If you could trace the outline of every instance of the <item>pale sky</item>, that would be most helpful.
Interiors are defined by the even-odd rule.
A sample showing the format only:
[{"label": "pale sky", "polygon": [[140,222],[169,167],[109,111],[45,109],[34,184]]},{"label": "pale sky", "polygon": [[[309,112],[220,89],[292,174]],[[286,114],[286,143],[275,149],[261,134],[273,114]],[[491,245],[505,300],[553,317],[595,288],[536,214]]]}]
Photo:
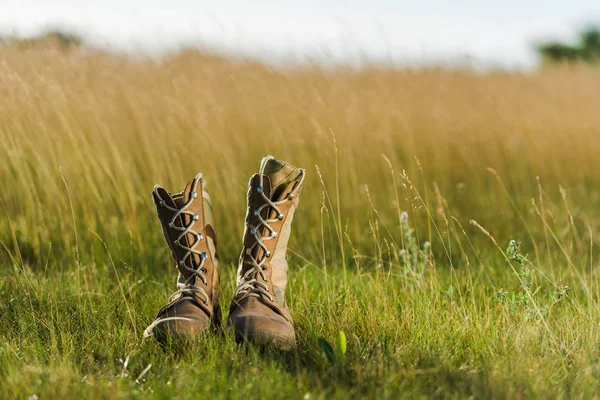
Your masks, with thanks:
[{"label": "pale sky", "polygon": [[600,0],[501,0],[422,0],[418,1],[360,0],[350,1],[328,0],[281,1],[265,0],[243,1],[223,0],[219,1],[187,0],[103,0],[92,3],[80,0],[0,0],[0,33],[33,34],[46,27],[65,26],[82,34],[96,45],[109,46],[120,50],[149,52],[159,54],[185,44],[203,43],[215,49],[257,57],[273,61],[304,59],[308,57],[339,62],[353,62],[360,58],[391,61],[400,64],[414,64],[469,59],[475,64],[511,67],[529,67],[536,64],[532,44],[546,38],[573,40],[578,29],[590,23],[600,23]]}]

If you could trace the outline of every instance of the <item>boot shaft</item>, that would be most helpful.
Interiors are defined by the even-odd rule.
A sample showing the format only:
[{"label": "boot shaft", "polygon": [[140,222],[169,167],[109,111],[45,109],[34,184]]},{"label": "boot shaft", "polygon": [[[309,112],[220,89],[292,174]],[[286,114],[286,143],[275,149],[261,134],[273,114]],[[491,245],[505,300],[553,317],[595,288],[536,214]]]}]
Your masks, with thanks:
[{"label": "boot shaft", "polygon": [[[289,239],[294,212],[297,206],[304,177],[304,170],[284,162],[278,161],[271,157],[267,157],[262,161],[259,173],[252,176],[249,183],[248,196],[248,206],[245,224],[244,245],[240,258],[238,272],[238,289],[245,286],[244,283],[254,279],[259,282],[258,286],[266,290],[270,296],[258,290],[265,299],[285,308],[285,293],[287,285],[287,275],[288,265],[286,259],[286,252]],[[236,297],[243,297],[253,291],[249,287],[238,292]]]},{"label": "boot shaft", "polygon": [[188,182],[182,192],[174,194],[157,185],[153,191],[153,196],[163,233],[179,272],[178,286],[182,287],[187,283],[203,288],[212,303],[219,286],[218,270],[217,241],[210,198],[204,187],[204,182],[200,173]]}]

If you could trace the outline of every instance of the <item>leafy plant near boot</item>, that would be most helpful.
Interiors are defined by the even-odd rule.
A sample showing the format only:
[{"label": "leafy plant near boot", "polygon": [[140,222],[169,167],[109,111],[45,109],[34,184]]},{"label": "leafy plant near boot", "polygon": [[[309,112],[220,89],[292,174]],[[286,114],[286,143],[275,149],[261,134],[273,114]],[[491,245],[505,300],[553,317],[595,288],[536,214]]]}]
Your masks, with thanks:
[{"label": "leafy plant near boot", "polygon": [[338,365],[343,366],[344,362],[344,359],[347,347],[346,337],[344,332],[340,331],[337,338],[337,343],[335,349],[333,347],[325,338],[321,337],[318,338],[318,346],[321,351],[332,365]]},{"label": "leafy plant near boot", "polygon": [[403,263],[404,267],[403,273],[417,279],[417,281],[420,281],[428,263],[430,263],[431,245],[428,241],[424,242],[421,248],[419,247],[414,228],[410,228],[408,213],[402,212],[400,219],[400,226],[403,248],[399,251],[399,255]]},{"label": "leafy plant near boot", "polygon": [[523,310],[525,320],[542,318],[549,312],[550,308],[556,304],[563,298],[567,296],[572,289],[568,286],[557,286],[555,292],[547,296],[543,297],[542,286],[535,284],[535,265],[528,260],[527,256],[520,253],[521,242],[511,240],[508,245],[505,254],[507,260],[516,264],[520,267],[520,271],[515,269],[515,276],[520,280],[519,291],[510,292],[500,288],[494,295],[494,300],[509,306],[514,310]]}]

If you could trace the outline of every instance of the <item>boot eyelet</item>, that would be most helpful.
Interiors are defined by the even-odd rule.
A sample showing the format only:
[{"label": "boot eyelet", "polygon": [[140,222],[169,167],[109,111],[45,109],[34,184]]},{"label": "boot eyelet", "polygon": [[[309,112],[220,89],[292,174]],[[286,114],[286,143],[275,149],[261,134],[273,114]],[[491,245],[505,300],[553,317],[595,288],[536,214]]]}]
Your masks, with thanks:
[{"label": "boot eyelet", "polygon": [[283,214],[279,214],[277,217],[278,220],[283,220],[284,216]]},{"label": "boot eyelet", "polygon": [[191,198],[195,199],[196,197],[197,199],[197,193],[196,191],[192,191],[190,194]]},{"label": "boot eyelet", "polygon": [[179,262],[179,266],[183,267],[185,266],[185,262],[184,260],[180,260]]},{"label": "boot eyelet", "polygon": [[206,252],[202,252],[200,255],[202,259],[206,259],[208,257]]},{"label": "boot eyelet", "polygon": [[178,239],[177,239],[175,240],[174,240],[173,244],[177,246],[181,245],[180,244]]},{"label": "boot eyelet", "polygon": [[263,187],[262,186],[258,186],[257,188],[257,192],[263,192]]},{"label": "boot eyelet", "polygon": [[267,259],[268,258],[271,256],[271,252],[270,251],[266,251],[265,255]]},{"label": "boot eyelet", "polygon": [[199,232],[196,236],[197,241],[199,241],[203,239],[203,235],[200,233]]},{"label": "boot eyelet", "polygon": [[199,216],[198,214],[194,214],[193,216],[193,220],[196,221],[198,221],[199,217]]},{"label": "boot eyelet", "polygon": [[165,202],[166,201],[162,200],[159,202],[159,206],[161,207],[165,207]]},{"label": "boot eyelet", "polygon": [[287,196],[287,200],[293,200],[294,196],[295,195],[291,194]]},{"label": "boot eyelet", "polygon": [[174,227],[174,222],[172,221],[170,221],[168,225],[171,229],[172,228]]},{"label": "boot eyelet", "polygon": [[247,248],[245,252],[246,254],[247,255],[251,255],[251,251],[248,247],[248,250]]},{"label": "boot eyelet", "polygon": [[271,234],[271,236],[272,238],[276,238],[277,236],[277,232],[273,231]]},{"label": "boot eyelet", "polygon": [[251,234],[256,234],[257,232],[256,228],[252,227],[251,230]]},{"label": "boot eyelet", "polygon": [[260,216],[260,210],[255,210],[254,213],[255,216]]}]

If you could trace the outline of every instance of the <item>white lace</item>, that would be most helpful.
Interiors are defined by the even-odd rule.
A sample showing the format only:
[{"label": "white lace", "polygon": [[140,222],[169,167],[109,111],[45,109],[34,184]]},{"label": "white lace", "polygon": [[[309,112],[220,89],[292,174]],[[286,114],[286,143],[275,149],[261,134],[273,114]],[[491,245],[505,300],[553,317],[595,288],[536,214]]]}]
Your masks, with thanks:
[{"label": "white lace", "polygon": [[[163,207],[174,213],[168,225],[170,229],[181,232],[174,242],[174,246],[178,246],[186,251],[183,257],[178,263],[179,267],[183,268],[191,274],[185,280],[180,272],[177,282],[178,290],[170,296],[169,303],[171,303],[187,294],[192,296],[195,293],[201,296],[203,302],[207,305],[209,301],[209,297],[203,288],[195,285],[195,278],[198,277],[205,286],[208,282],[204,274],[206,271],[203,266],[208,254],[204,252],[200,252],[194,249],[203,238],[202,234],[196,232],[192,229],[195,223],[198,219],[198,215],[186,210],[198,195],[196,191],[197,184],[202,178],[202,174],[198,174],[193,181],[189,200],[180,208],[174,208],[166,204],[158,192],[158,186],[154,188],[154,194],[159,200],[159,206]],[[144,332],[144,337],[152,336],[152,330],[160,323],[172,320],[189,320],[189,318],[179,317],[168,317],[155,320]],[[180,227],[175,224],[175,220],[182,214],[191,216],[191,221],[189,225],[185,227]],[[188,266],[187,260],[193,254],[200,256],[201,261],[197,268],[192,268]],[[189,248],[179,241],[189,233],[193,234],[195,238],[194,242]],[[180,197],[174,195],[174,199]]]},{"label": "white lace", "polygon": [[[268,224],[282,220],[284,216],[278,206],[292,200],[299,189],[304,179],[304,170],[301,168],[301,178],[299,182],[290,193],[282,200],[274,202],[264,194],[263,185],[264,169],[268,161],[274,157],[270,156],[263,159],[259,170],[259,185],[256,189],[261,195],[265,203],[252,212],[258,217],[259,221],[258,226],[248,225],[249,232],[255,237],[255,242],[249,247],[244,250],[249,259],[243,262],[252,266],[241,278],[242,283],[237,287],[234,297],[246,292],[249,296],[260,297],[261,293],[273,301],[273,296],[269,291],[268,286],[264,283],[257,280],[257,273],[261,277],[263,281],[267,281],[264,264],[271,254],[264,243],[277,237],[277,232]],[[261,213],[262,209],[269,207],[277,212],[276,218],[272,219],[263,219]],[[260,261],[253,256],[253,251],[258,246],[263,249],[264,253]],[[265,227],[269,231],[269,236],[263,237],[261,226]]]}]

